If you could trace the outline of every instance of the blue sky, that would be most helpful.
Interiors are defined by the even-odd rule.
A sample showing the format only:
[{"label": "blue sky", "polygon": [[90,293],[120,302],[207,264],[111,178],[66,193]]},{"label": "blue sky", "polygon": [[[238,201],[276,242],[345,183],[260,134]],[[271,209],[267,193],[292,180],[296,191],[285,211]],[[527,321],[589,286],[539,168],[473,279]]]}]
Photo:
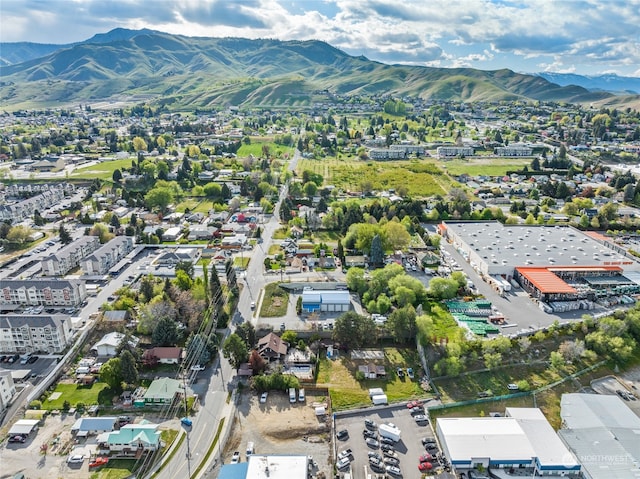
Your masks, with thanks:
[{"label": "blue sky", "polygon": [[470,67],[488,70],[507,68],[520,72],[549,71],[590,75],[606,73],[640,77],[640,0],[0,0],[0,42],[27,41],[46,43],[67,43],[83,40],[118,27],[137,29],[146,28],[190,36],[269,38],[285,40],[322,40],[353,55],[364,55],[370,59],[387,63],[410,64],[439,67]]}]

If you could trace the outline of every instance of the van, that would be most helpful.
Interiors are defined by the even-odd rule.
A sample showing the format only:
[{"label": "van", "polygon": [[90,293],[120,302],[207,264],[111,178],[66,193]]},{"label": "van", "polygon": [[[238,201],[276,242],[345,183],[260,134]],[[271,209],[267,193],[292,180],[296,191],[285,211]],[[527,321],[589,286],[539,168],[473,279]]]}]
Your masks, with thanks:
[{"label": "van", "polygon": [[303,388],[299,390],[298,397],[298,401],[300,402],[304,402],[305,400],[305,392],[304,388]]},{"label": "van", "polygon": [[246,452],[246,456],[250,456],[250,455],[254,454],[254,444],[253,442],[249,442],[247,443]]},{"label": "van", "polygon": [[296,401],[296,392],[295,388],[290,388],[289,391],[289,395],[290,403],[295,403]]}]

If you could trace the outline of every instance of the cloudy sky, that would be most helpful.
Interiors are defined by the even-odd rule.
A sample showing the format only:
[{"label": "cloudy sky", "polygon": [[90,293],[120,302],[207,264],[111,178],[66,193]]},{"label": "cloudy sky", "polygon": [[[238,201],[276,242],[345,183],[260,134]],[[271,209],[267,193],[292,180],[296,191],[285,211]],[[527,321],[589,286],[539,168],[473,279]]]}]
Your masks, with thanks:
[{"label": "cloudy sky", "polygon": [[547,71],[584,74],[616,73],[620,75],[640,77],[640,0],[0,0],[0,42],[25,41],[60,44],[84,40],[117,27],[136,29],[147,28],[191,36],[232,37],[322,40],[353,55],[364,55],[370,59],[383,62],[445,67],[471,67],[488,70],[506,68],[521,72]]}]

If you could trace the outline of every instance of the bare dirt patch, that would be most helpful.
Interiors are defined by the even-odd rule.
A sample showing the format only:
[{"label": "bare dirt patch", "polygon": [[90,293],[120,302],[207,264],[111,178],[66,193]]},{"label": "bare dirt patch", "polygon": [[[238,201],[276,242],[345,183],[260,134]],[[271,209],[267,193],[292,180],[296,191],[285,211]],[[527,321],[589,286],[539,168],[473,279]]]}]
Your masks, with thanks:
[{"label": "bare dirt patch", "polygon": [[261,404],[258,397],[255,393],[248,391],[241,394],[231,432],[222,452],[224,464],[229,462],[234,451],[240,451],[242,461],[246,461],[245,451],[248,442],[254,442],[255,454],[303,454],[312,456],[319,466],[313,473],[324,472],[327,478],[330,471],[330,455],[331,429],[329,415],[318,418],[315,414],[314,404],[322,403],[325,398],[317,397],[307,394],[307,402],[290,404],[288,396],[283,393],[270,392],[266,404]]}]

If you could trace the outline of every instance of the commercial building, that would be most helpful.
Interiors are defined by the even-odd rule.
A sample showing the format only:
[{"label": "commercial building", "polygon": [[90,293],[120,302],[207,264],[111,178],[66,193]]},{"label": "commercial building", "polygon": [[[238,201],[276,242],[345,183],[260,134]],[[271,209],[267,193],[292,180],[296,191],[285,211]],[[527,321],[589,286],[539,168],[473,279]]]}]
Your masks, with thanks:
[{"label": "commercial building", "polygon": [[104,275],[126,255],[133,250],[134,242],[132,237],[124,236],[117,236],[95,251],[89,256],[83,259],[81,262],[82,269],[85,275]]},{"label": "commercial building", "polygon": [[72,339],[72,324],[69,315],[0,315],[0,353],[23,353],[36,352],[59,353],[63,351]]},{"label": "commercial building", "polygon": [[339,290],[307,290],[302,292],[302,309],[307,312],[312,312],[316,311],[325,312],[344,312],[349,311],[351,302],[349,291]]},{"label": "commercial building", "polygon": [[52,279],[34,279],[30,280],[4,279],[0,281],[0,309],[2,309],[2,305],[47,306],[78,306],[86,299],[87,295],[84,282],[78,280]]},{"label": "commercial building", "polygon": [[63,276],[73,269],[79,266],[81,260],[95,251],[100,247],[99,237],[95,236],[84,236],[61,248],[58,252],[42,260],[42,274],[45,276]]},{"label": "commercial building", "polygon": [[493,222],[443,222],[439,228],[444,238],[452,244],[479,274],[497,285],[504,281],[517,280],[527,292],[553,310],[562,310],[568,302],[577,308],[589,309],[589,305],[580,301],[594,301],[611,296],[620,296],[640,292],[640,264],[623,250],[598,233],[585,233],[569,226],[505,225]]},{"label": "commercial building", "polygon": [[573,393],[575,394],[563,394],[561,400],[561,409],[562,427],[557,433],[581,463],[585,479],[617,479],[640,478],[640,418],[617,396],[609,395]]},{"label": "commercial building", "polygon": [[223,465],[217,479],[307,479],[308,475],[309,457],[305,455],[270,455],[252,454],[247,456],[247,461],[234,464],[227,464]]},{"label": "commercial building", "polygon": [[581,468],[579,463],[561,440],[538,408],[506,408],[505,417],[448,418],[438,418],[436,430],[443,451],[457,471],[476,468],[490,469],[500,469],[534,477],[574,474],[578,474]]}]

